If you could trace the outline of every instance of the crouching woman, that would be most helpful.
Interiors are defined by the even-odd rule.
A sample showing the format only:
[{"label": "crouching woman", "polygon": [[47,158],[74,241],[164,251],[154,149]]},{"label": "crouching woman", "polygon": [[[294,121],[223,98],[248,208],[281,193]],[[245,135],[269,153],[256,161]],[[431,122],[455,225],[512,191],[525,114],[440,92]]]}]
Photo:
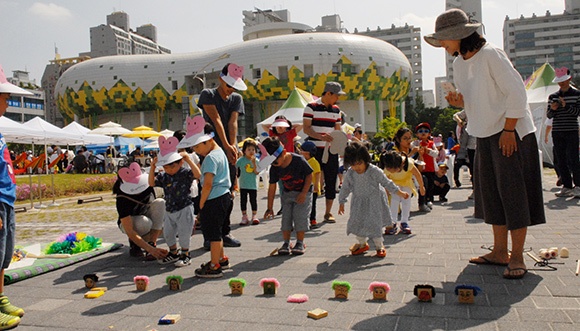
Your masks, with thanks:
[{"label": "crouching woman", "polygon": [[165,210],[165,200],[160,198],[155,198],[154,189],[148,185],[148,175],[142,173],[139,165],[135,162],[118,170],[118,178],[113,188],[113,194],[116,194],[116,208],[119,216],[118,221],[118,225],[121,231],[126,234],[129,240],[130,248],[130,255],[136,257],[143,257],[144,251],[147,260],[163,259],[167,254],[167,250],[156,247],[156,242],[162,231],[163,222]]}]

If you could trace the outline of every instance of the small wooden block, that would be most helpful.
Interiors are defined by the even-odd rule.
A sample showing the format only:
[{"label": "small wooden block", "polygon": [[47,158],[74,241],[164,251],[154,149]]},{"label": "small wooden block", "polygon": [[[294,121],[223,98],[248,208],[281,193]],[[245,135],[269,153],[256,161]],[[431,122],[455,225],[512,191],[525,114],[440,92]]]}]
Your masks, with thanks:
[{"label": "small wooden block", "polygon": [[318,308],[315,309],[310,311],[309,310],[307,316],[314,319],[320,319],[324,317],[328,316],[328,312],[322,309]]},{"label": "small wooden block", "polygon": [[101,290],[98,291],[92,290],[85,293],[84,297],[87,298],[91,299],[100,297],[100,296],[104,295],[105,292]]},{"label": "small wooden block", "polygon": [[180,314],[167,314],[162,317],[159,320],[158,324],[174,324],[181,318]]}]

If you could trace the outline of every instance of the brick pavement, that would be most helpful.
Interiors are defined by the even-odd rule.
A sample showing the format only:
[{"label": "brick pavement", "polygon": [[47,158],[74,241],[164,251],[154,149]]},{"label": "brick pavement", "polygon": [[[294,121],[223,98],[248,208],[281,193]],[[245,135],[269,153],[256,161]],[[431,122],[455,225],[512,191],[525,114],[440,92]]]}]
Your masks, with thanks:
[{"label": "brick pavement", "polygon": [[[388,254],[385,260],[367,256],[350,256],[348,248],[356,239],[345,236],[347,215],[337,216],[337,224],[324,224],[306,235],[306,255],[295,257],[268,256],[271,251],[280,245],[279,218],[254,226],[240,228],[234,225],[233,234],[242,241],[242,248],[226,248],[233,268],[225,272],[224,279],[204,280],[193,277],[194,268],[209,259],[209,253],[200,248],[192,251],[193,264],[182,269],[129,258],[127,247],[80,263],[7,286],[6,291],[12,301],[27,311],[18,330],[195,330],[206,329],[229,330],[351,329],[366,330],[580,330],[580,277],[575,277],[576,260],[580,254],[578,206],[580,199],[563,199],[554,197],[554,174],[546,169],[544,173],[544,195],[548,224],[529,228],[527,245],[536,251],[543,247],[562,246],[570,248],[571,258],[556,260],[558,270],[552,271],[544,267],[534,267],[532,259],[525,257],[530,271],[523,280],[506,280],[501,277],[502,267],[469,265],[467,258],[485,253],[480,247],[492,243],[491,228],[480,220],[472,218],[473,202],[466,199],[470,191],[469,185],[450,191],[448,205],[437,205],[430,214],[412,213],[412,235],[384,236]],[[100,278],[98,285],[110,288],[105,295],[96,299],[83,299],[85,291],[82,275],[95,272]],[[472,305],[459,304],[453,292],[457,284],[477,285],[483,290]],[[372,281],[387,281],[392,288],[387,302],[375,302],[367,288]],[[427,283],[437,288],[433,303],[419,303],[413,293],[414,284]],[[337,279],[351,282],[352,288],[347,301],[335,300],[330,284]],[[275,277],[282,283],[275,297],[264,296],[258,282],[265,277]],[[230,296],[227,283],[230,277],[241,277],[247,281],[244,296]],[[97,234],[106,242],[127,242],[111,220],[111,225]],[[170,292],[165,282],[166,276],[175,274],[185,277],[182,291]],[[140,274],[148,275],[151,279],[148,292],[135,292],[132,277]],[[168,312],[182,314],[176,325],[157,326],[157,319]],[[285,297],[295,293],[306,293],[311,300],[303,304],[287,303]],[[328,317],[318,320],[306,318],[307,311],[318,307],[328,310]],[[259,213],[265,210],[265,190],[259,190]],[[239,202],[237,199],[232,219],[235,224],[240,220]],[[201,235],[192,236],[192,248],[201,247]]]}]

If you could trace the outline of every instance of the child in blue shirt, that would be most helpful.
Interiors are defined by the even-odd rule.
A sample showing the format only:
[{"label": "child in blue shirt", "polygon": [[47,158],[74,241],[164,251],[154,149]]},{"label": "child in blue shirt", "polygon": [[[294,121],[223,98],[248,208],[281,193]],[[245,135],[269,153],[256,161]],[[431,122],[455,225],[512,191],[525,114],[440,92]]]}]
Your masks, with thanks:
[{"label": "child in blue shirt", "polygon": [[202,188],[200,196],[200,220],[204,237],[210,241],[211,260],[195,270],[195,276],[202,278],[214,278],[223,277],[222,269],[229,268],[229,260],[224,253],[222,237],[222,226],[229,216],[229,211],[233,202],[230,190],[231,185],[228,161],[226,155],[213,138],[215,130],[200,117],[193,119],[196,123],[196,134],[180,142],[193,147],[195,153],[203,157],[200,180]]},{"label": "child in blue shirt", "polygon": [[242,220],[239,226],[245,226],[250,224],[247,214],[247,201],[249,196],[250,203],[252,210],[251,224],[256,225],[260,223],[260,222],[257,216],[257,175],[259,172],[257,168],[255,153],[256,155],[257,145],[254,139],[248,138],[243,142],[242,149],[244,156],[238,159],[236,163],[236,166],[239,178],[240,200],[242,215]]}]

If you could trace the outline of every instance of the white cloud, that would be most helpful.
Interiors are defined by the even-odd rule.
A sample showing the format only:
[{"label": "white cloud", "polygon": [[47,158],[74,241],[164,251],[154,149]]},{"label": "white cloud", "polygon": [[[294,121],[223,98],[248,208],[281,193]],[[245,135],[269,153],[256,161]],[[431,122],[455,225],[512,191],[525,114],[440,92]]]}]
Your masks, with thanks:
[{"label": "white cloud", "polygon": [[34,15],[41,18],[53,21],[55,21],[72,17],[72,14],[70,10],[64,7],[59,6],[53,3],[47,3],[49,4],[44,3],[36,2],[29,8],[29,12]]}]

